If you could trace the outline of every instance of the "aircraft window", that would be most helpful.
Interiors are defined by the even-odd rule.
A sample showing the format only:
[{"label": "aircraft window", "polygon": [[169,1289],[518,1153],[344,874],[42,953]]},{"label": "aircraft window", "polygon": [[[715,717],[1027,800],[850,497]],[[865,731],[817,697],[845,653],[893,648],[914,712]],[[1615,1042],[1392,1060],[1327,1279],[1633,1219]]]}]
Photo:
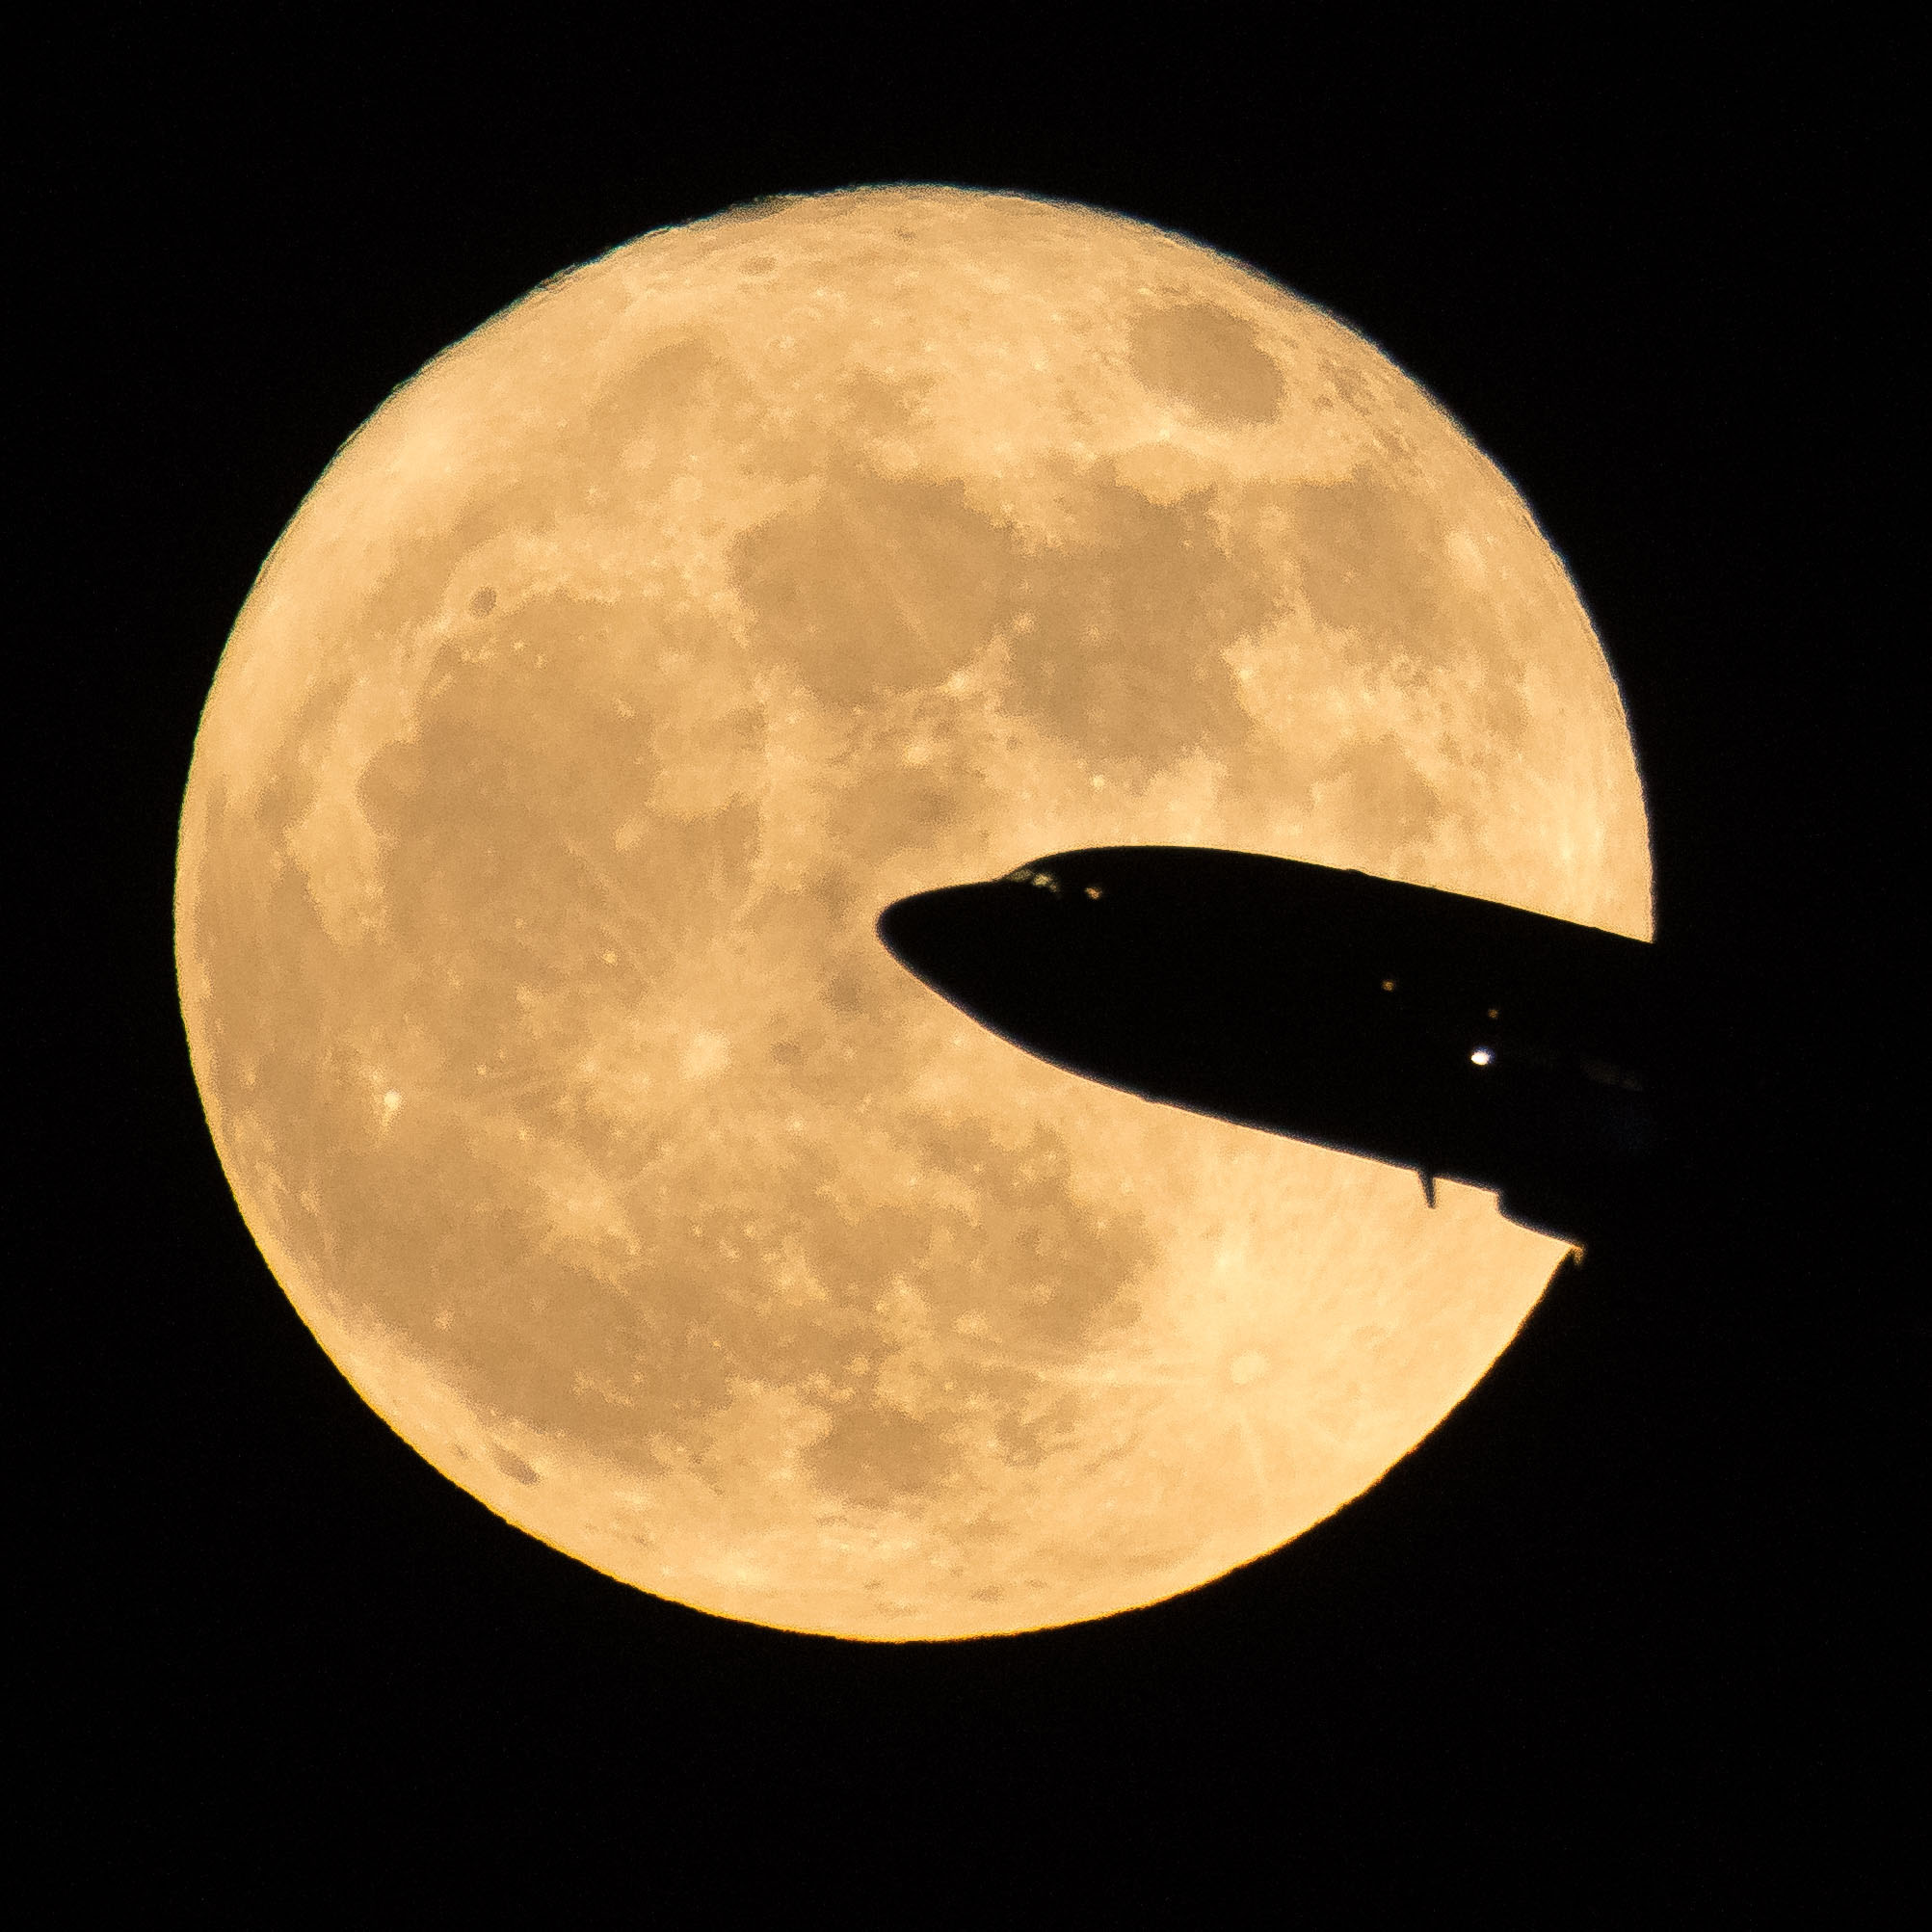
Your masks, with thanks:
[{"label": "aircraft window", "polygon": [[1102,887],[1097,884],[1089,884],[1084,889],[1086,897],[1092,900],[1098,900],[1102,895]]},{"label": "aircraft window", "polygon": [[1381,990],[1389,992],[1396,991],[1397,983],[1394,978],[1386,978],[1381,981]]}]

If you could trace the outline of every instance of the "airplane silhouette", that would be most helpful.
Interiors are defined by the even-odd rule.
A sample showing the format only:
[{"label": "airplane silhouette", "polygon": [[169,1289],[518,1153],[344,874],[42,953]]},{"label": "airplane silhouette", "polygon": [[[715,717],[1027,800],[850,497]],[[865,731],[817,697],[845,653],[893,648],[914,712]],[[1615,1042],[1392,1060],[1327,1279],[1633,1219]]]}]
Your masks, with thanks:
[{"label": "airplane silhouette", "polygon": [[1432,1207],[1438,1177],[1496,1190],[1504,1216],[1582,1246],[1643,1211],[1667,1153],[1661,981],[1650,943],[1494,902],[1270,856],[1197,847],[1124,846],[1076,850],[1036,860],[994,881],[918,893],[886,908],[876,930],[900,964],[957,1007],[1033,1055],[1144,1098],[1416,1169]]}]

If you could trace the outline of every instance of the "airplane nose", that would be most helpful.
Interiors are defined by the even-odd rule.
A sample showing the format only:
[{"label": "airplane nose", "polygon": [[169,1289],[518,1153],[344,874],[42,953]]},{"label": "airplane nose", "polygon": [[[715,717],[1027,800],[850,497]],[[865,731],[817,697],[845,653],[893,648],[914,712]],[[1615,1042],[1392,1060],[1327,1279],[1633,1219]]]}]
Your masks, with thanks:
[{"label": "airplane nose", "polygon": [[943,974],[948,961],[957,957],[963,946],[969,944],[980,922],[979,903],[984,887],[957,887],[917,893],[888,905],[878,917],[876,929],[880,939],[898,963],[924,980]]},{"label": "airplane nose", "polygon": [[[1238,998],[1246,991],[1239,965],[1195,943],[1191,931],[1131,917],[1130,896],[1087,876],[1064,879],[1060,870],[1035,865],[992,882],[951,887],[912,895],[886,908],[876,921],[877,936],[900,965],[965,1015],[1039,1058],[1140,1092],[1180,1091],[1182,1070],[1216,1061],[1214,1029],[1228,1030],[1220,994],[1232,982]],[[1235,1058],[1244,1065],[1257,1059],[1257,1025],[1239,1025]]]},{"label": "airplane nose", "polygon": [[944,997],[989,1024],[1009,1023],[1016,1013],[1032,1008],[1055,978],[1054,910],[1049,894],[1006,880],[940,888],[913,895],[889,905],[877,918],[877,935],[898,963]]},{"label": "airplane nose", "polygon": [[943,986],[962,972],[984,967],[1016,943],[1024,944],[1025,914],[1032,910],[1026,892],[1000,882],[951,887],[914,894],[889,905],[877,919],[877,935],[898,962],[922,979]]}]

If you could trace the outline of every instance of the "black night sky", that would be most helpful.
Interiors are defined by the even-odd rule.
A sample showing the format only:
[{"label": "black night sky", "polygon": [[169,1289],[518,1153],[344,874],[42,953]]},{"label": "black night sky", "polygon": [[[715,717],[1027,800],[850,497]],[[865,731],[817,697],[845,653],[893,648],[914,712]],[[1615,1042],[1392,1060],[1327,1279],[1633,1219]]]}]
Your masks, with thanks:
[{"label": "black night sky", "polygon": [[[75,1900],[95,1886],[276,1921],[295,1906],[425,1921],[470,1895],[549,1917],[608,1885],[626,1914],[695,1923],[743,1898],[870,1922],[1215,1921],[1252,1907],[1284,1922],[1417,1922],[1526,1909],[1542,1924],[1753,1919],[1755,1900],[1890,1895],[1906,1815],[1889,1762],[1922,1674],[1908,1654],[1928,1328],[1901,1234],[1922,1211],[1906,1055],[1924,807],[1903,678],[1924,625],[1903,603],[1894,474],[1905,461],[1895,49],[1836,38],[1738,49],[1713,31],[1631,46],[1601,25],[1558,44],[1397,19],[1244,34],[1178,11],[1137,36],[1040,42],[1019,15],[977,15],[892,55],[860,23],[768,32],[748,15],[703,43],[606,45],[589,21],[359,34],[262,9],[242,33],[186,42],[159,11],[27,44],[17,308],[31,323],[23,555],[46,600],[12,640],[30,807],[21,1037],[29,1157],[15,1209],[17,1495],[35,1634],[19,1654],[39,1824]],[[1696,986],[1707,1051],[1690,1193],[1673,1240],[1564,1276],[1469,1402],[1369,1495],[1291,1547],[1191,1596],[1101,1624],[963,1646],[853,1646],[718,1621],[623,1589],[508,1527],[420,1462],[348,1389],[283,1299],[235,1209],[203,1123],[173,997],[172,839],[200,704],[256,568],[341,441],[429,357],[546,277],[643,232],[761,195],[902,178],[1019,189],[1123,210],[1248,259],[1360,329],[1434,392],[1512,477],[1567,562],[1619,675],[1650,796],[1659,936]]]}]

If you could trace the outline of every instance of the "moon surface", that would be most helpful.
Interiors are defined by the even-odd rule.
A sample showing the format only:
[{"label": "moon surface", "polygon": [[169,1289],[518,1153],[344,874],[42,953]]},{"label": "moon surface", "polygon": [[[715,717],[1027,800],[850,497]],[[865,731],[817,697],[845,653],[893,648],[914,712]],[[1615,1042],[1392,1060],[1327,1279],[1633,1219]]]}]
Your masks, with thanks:
[{"label": "moon surface", "polygon": [[1162,1600],[1273,1549],[1358,1495],[1432,1429],[1506,1347],[1565,1251],[1452,1183],[1430,1210],[1415,1174],[1149,1103],[1045,1066],[973,1025],[893,964],[872,927],[890,900],[1067,848],[1140,841],[1231,846],[1356,868],[1650,937],[1644,799],[1616,686],[1576,592],[1515,490],[1442,409],[1366,341],[1255,271],[1180,236],[1078,205],[934,186],[786,198],[644,237],[543,286],[427,365],[344,446],[278,542],[239,616],[203,715],[183,807],[176,894],[176,965],[193,1064],[218,1151],[251,1231],[301,1316],[361,1396],[434,1467],[513,1523],[628,1584],[726,1617],[870,1639],[946,1638],[1056,1626]]}]

